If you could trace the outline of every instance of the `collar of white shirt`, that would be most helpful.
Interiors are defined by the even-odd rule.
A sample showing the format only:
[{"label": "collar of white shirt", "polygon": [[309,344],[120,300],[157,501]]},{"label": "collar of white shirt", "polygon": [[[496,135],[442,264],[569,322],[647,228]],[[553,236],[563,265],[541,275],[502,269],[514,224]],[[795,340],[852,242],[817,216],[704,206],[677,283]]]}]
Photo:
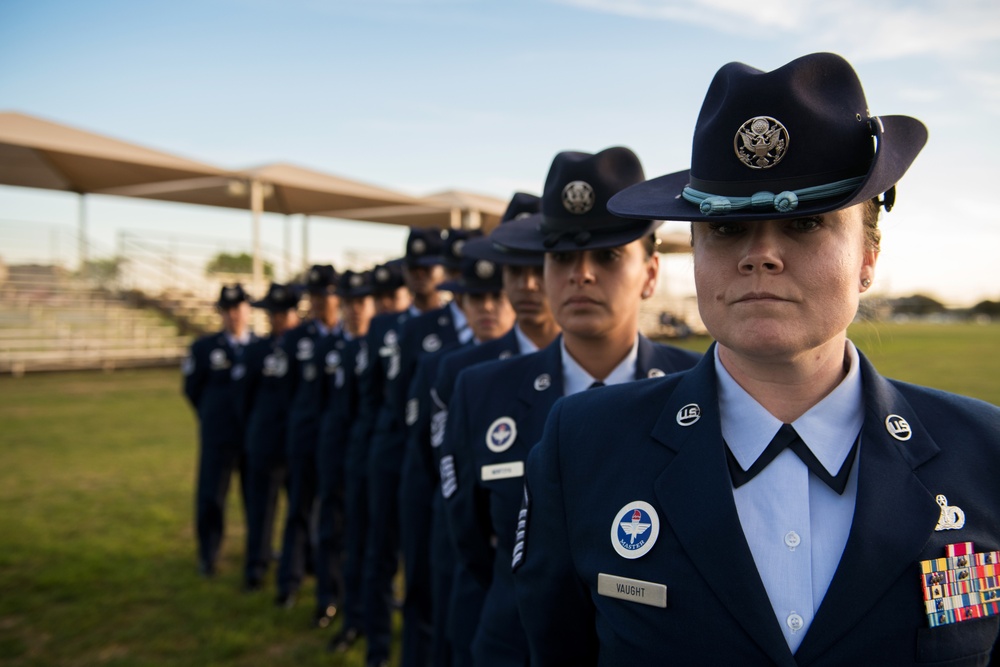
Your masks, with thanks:
[{"label": "collar of white shirt", "polygon": [[[588,389],[598,379],[591,376],[572,356],[566,348],[564,338],[560,338],[561,356],[563,371],[563,379],[564,395],[568,396]],[[636,367],[638,352],[638,336],[627,356],[602,380],[605,385],[618,384],[635,380]]]}]

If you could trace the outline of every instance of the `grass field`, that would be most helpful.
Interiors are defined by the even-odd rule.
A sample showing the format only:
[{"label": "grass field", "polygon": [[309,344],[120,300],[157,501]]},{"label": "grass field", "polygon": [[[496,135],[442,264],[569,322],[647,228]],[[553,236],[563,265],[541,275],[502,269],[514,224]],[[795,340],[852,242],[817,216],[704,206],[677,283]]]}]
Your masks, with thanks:
[{"label": "grass field", "polygon": [[[309,629],[312,588],[304,588],[297,608],[287,612],[272,607],[272,591],[246,595],[239,591],[243,520],[232,495],[220,577],[206,582],[196,575],[192,518],[193,488],[196,453],[194,417],[180,395],[177,371],[150,370],[100,374],[76,373],[0,379],[0,664],[15,665],[362,665],[360,649],[340,659],[323,651],[329,632]],[[852,337],[885,375],[971,395],[1000,405],[1000,326],[864,324],[852,328]],[[683,346],[705,350],[708,340],[690,339]]]}]

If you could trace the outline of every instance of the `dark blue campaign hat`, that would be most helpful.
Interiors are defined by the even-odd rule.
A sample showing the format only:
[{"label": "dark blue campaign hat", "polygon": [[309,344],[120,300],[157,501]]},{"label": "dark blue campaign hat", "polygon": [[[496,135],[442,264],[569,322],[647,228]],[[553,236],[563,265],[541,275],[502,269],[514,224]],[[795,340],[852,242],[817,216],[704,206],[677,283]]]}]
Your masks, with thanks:
[{"label": "dark blue campaign hat", "polygon": [[[466,244],[464,251],[466,255],[481,259],[486,259],[497,263],[518,266],[534,266],[541,267],[544,263],[544,254],[536,252],[520,252],[497,245],[493,242],[493,234],[481,239],[476,239]],[[529,218],[540,211],[541,198],[536,195],[517,191],[513,196],[499,224],[503,225],[517,222]]]},{"label": "dark blue campaign hat", "polygon": [[372,271],[373,294],[390,294],[394,292],[405,285],[402,269],[404,262],[404,258],[398,258],[375,266]]},{"label": "dark blue campaign hat", "polygon": [[313,265],[308,271],[306,275],[306,290],[311,294],[336,294],[337,273],[332,265]]},{"label": "dark blue campaign hat", "polygon": [[412,266],[431,266],[441,264],[443,260],[442,256],[444,241],[441,231],[436,229],[416,228],[410,228],[410,233],[407,240],[405,255],[406,264]]},{"label": "dark blue campaign hat", "polygon": [[774,71],[765,72],[741,63],[728,63],[717,72],[707,92],[693,135],[691,168],[635,185],[613,197],[608,207],[619,216],[697,221],[715,219],[746,221],[801,217],[842,209],[882,195],[886,211],[893,206],[896,185],[927,141],[927,129],[919,120],[905,116],[871,116],[859,79],[850,64],[837,54],[819,53],[803,56]]},{"label": "dark blue campaign hat", "polygon": [[297,308],[302,295],[302,290],[300,286],[292,284],[282,284],[272,282],[269,287],[267,293],[263,299],[251,302],[252,307],[261,308],[273,313],[277,312],[281,312]]},{"label": "dark blue campaign hat", "polygon": [[237,306],[241,303],[250,300],[249,296],[244,290],[243,286],[239,283],[229,285],[224,285],[220,290],[220,294],[216,304],[220,308],[225,309]]},{"label": "dark blue campaign hat", "polygon": [[556,155],[549,170],[541,199],[540,212],[522,220],[498,226],[491,236],[495,244],[513,251],[546,252],[565,252],[621,246],[653,233],[661,222],[657,220],[638,220],[620,217],[607,210],[607,201],[621,190],[644,180],[643,168],[636,154],[626,147],[612,147],[595,154],[580,152],[562,152]]},{"label": "dark blue campaign hat", "polygon": [[460,271],[462,267],[462,261],[466,244],[471,240],[482,237],[483,233],[478,229],[451,229],[441,232],[444,239],[444,246],[442,252],[442,263],[446,269],[453,271]]},{"label": "dark blue campaign hat", "polygon": [[338,294],[343,298],[354,298],[366,296],[373,294],[373,283],[372,272],[368,271],[357,272],[352,270],[347,270],[339,277],[337,289]]},{"label": "dark blue campaign hat", "polygon": [[[499,265],[487,259],[477,259],[467,255],[462,262],[459,278],[442,282],[436,288],[442,291],[449,291],[456,294],[475,294],[494,293],[503,291],[502,271]],[[480,241],[486,239],[476,239]]]}]

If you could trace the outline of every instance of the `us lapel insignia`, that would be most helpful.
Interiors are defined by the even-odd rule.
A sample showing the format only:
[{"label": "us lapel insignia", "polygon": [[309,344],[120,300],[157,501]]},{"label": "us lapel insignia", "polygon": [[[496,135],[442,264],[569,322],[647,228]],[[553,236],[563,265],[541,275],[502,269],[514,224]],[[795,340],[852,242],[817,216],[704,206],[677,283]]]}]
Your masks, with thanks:
[{"label": "us lapel insignia", "polygon": [[920,562],[925,611],[931,628],[979,618],[1000,615],[1000,551],[975,553],[971,542],[946,545],[944,558],[926,560]]}]

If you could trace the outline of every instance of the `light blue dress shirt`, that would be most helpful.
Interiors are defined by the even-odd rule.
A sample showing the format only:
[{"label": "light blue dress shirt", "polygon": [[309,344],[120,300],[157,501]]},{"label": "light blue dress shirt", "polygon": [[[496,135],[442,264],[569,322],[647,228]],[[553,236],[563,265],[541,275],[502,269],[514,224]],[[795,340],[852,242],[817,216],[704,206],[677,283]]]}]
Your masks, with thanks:
[{"label": "light blue dress shirt", "polygon": [[531,339],[526,336],[518,324],[515,324],[514,329],[519,348],[519,354],[524,355],[535,352],[539,349]]},{"label": "light blue dress shirt", "polygon": [[452,315],[453,323],[459,342],[465,344],[472,340],[474,334],[468,323],[467,317],[454,300],[449,302],[448,306]]},{"label": "light blue dress shirt", "polygon": [[[786,449],[750,481],[734,490],[734,498],[743,530],[776,617],[793,654],[801,643],[827,591],[845,547],[853,519],[857,490],[858,466],[864,445],[860,443],[843,496],[837,493],[815,476],[793,451]],[[792,424],[806,445],[832,475],[838,473],[862,427],[864,412],[858,352],[849,340],[845,350],[850,365],[847,375],[836,388]],[[716,346],[715,363],[717,373],[722,435],[739,464],[745,471],[759,457],[782,425],[735,381],[721,363]]]},{"label": "light blue dress shirt", "polygon": [[[560,337],[560,341],[563,376],[564,397],[589,389],[592,383],[598,380],[587,373],[566,349],[564,338]],[[638,336],[629,353],[609,374],[603,381],[605,385],[610,385],[628,382],[635,380],[636,365],[638,353]]]}]

